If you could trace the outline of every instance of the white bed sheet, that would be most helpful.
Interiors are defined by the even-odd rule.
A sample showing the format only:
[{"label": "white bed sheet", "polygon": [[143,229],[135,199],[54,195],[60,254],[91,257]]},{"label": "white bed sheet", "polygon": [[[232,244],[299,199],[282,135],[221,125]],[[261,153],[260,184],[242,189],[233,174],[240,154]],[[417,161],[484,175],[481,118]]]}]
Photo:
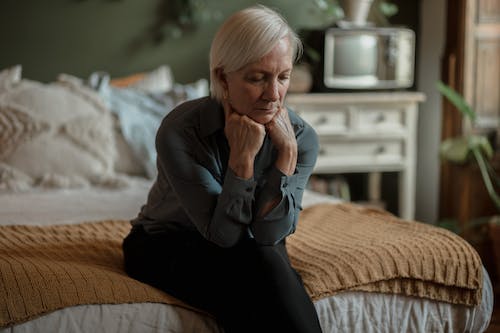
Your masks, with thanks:
[{"label": "white bed sheet", "polygon": [[[488,274],[484,270],[484,283],[482,303],[475,307],[470,307],[399,295],[361,292],[345,292],[314,302],[324,333],[340,332],[389,333],[414,332],[418,333],[441,332],[483,332],[488,326],[493,308],[493,292]],[[53,190],[45,190],[16,193],[0,193],[0,225],[21,224],[42,225],[75,223],[106,219],[132,219],[144,204],[151,182],[140,178],[131,178],[129,187],[119,190],[96,188]],[[177,333],[222,332],[213,319],[186,309],[163,304],[151,303],[136,303],[112,305],[81,305],[58,310],[30,321],[7,328],[0,329],[0,333],[43,332],[63,332],[67,333],[100,332],[128,332],[153,333],[168,332]],[[303,208],[319,202],[339,202],[338,199],[306,191],[303,201]]]},{"label": "white bed sheet", "polygon": [[93,221],[107,219],[130,219],[136,216],[146,199],[151,184],[150,180],[138,177],[127,177],[128,186],[120,189],[112,189],[100,187],[91,187],[75,189],[52,189],[46,190],[40,189],[16,193],[0,192],[0,225],[19,224],[39,225],[79,223],[85,221]]}]

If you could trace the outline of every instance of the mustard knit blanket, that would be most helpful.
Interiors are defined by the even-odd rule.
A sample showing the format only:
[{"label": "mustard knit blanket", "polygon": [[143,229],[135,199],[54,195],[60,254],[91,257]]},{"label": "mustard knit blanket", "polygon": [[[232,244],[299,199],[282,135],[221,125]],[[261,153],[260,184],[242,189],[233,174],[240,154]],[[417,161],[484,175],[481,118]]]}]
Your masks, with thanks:
[{"label": "mustard knit blanket", "polygon": [[[469,244],[457,236],[445,230],[421,223],[403,221],[387,213],[364,208],[350,204],[321,204],[306,209],[302,212],[297,231],[286,241],[292,263],[302,276],[308,292],[314,300],[347,290],[358,290],[404,294],[460,304],[473,305],[480,303],[482,287],[482,265],[479,257]],[[16,324],[64,307],[85,304],[112,304],[138,302],[157,302],[189,307],[180,301],[156,289],[128,277],[123,270],[121,242],[130,229],[128,221],[103,221],[73,225],[41,226],[0,226],[0,327]]]}]

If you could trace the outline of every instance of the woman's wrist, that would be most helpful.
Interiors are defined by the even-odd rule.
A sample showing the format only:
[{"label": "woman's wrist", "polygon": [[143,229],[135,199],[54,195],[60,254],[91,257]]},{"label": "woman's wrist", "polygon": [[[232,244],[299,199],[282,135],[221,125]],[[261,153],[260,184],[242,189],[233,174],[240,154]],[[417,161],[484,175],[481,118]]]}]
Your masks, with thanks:
[{"label": "woman's wrist", "polygon": [[240,156],[234,157],[231,155],[228,162],[229,167],[237,177],[244,179],[249,179],[253,177],[254,169],[254,159],[250,157],[246,156]]},{"label": "woman's wrist", "polygon": [[276,160],[275,165],[280,171],[289,176],[294,174],[296,166],[297,160],[297,147],[296,143],[294,144],[290,144],[283,147],[278,151],[278,156]]}]

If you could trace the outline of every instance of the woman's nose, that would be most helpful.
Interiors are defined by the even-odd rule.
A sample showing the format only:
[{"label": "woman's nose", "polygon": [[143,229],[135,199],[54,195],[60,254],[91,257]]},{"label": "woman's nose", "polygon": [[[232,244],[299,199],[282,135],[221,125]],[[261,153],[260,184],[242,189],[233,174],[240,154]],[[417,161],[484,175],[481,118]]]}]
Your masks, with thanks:
[{"label": "woman's nose", "polygon": [[263,96],[266,100],[273,101],[273,102],[279,100],[279,89],[278,82],[274,81],[270,81],[266,86],[265,89]]}]

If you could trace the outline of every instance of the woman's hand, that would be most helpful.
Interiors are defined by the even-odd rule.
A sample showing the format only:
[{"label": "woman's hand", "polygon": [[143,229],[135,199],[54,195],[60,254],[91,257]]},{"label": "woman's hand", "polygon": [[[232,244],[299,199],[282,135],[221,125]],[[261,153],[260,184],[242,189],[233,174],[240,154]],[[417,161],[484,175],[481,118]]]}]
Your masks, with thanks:
[{"label": "woman's hand", "polygon": [[267,131],[274,145],[278,151],[278,157],[275,166],[285,174],[290,175],[294,173],[297,161],[297,144],[294,131],[289,118],[286,108],[281,107],[271,121],[265,125]]},{"label": "woman's hand", "polygon": [[228,101],[223,101],[225,117],[225,127],[224,131],[230,147],[229,166],[237,176],[246,179],[253,177],[254,160],[263,143],[265,135],[265,129],[264,125],[257,123],[245,115],[240,115],[234,111]]}]

